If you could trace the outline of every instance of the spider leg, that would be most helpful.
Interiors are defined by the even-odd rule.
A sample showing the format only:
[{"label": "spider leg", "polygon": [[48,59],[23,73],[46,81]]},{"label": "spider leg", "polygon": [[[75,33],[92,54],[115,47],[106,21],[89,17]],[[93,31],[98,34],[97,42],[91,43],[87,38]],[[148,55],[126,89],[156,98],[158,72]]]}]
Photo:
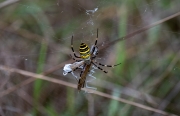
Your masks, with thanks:
[{"label": "spider leg", "polygon": [[82,68],[79,67],[74,68],[72,71],[67,72],[70,73],[74,76],[78,83],[78,78],[74,73],[75,70],[80,69]]},{"label": "spider leg", "polygon": [[[78,69],[82,69],[78,67],[76,67],[73,71],[76,71]],[[72,72],[72,71],[71,71],[71,72]]]},{"label": "spider leg", "polygon": [[76,68],[72,71],[71,71],[67,73],[72,73],[74,71],[78,69],[78,67]]},{"label": "spider leg", "polygon": [[[89,81],[85,81],[84,85],[85,84],[84,86],[83,84],[83,88],[85,85],[85,89],[86,88],[94,90],[97,90],[97,88],[88,86],[88,83],[94,80],[95,79],[97,78],[93,77],[93,79]],[[90,93],[92,92],[86,91],[84,92]]]},{"label": "spider leg", "polygon": [[76,55],[73,47],[73,37],[72,35],[71,44],[71,48],[73,53],[76,58],[81,58],[81,57]]},{"label": "spider leg", "polygon": [[98,28],[97,31],[97,35],[94,46],[92,50],[92,54],[93,54],[95,50],[95,46],[97,45],[98,35]]},{"label": "spider leg", "polygon": [[114,66],[117,66],[121,64],[121,63],[114,65],[108,65],[102,64],[98,62],[95,61],[95,63],[97,63],[99,65],[107,67],[113,67],[114,69]]},{"label": "spider leg", "polygon": [[[78,67],[77,67],[71,71],[67,73],[70,73],[74,76],[78,83],[80,79],[78,79],[78,77],[72,72],[78,69],[83,69],[79,67],[81,67],[81,65]],[[82,70],[81,73],[83,72]]]},{"label": "spider leg", "polygon": [[101,70],[105,73],[109,73],[103,69],[102,68],[97,66],[93,61],[92,64],[100,70]]},{"label": "spider leg", "polygon": [[85,82],[85,87],[89,89],[97,90],[97,88],[88,86],[87,82]]},{"label": "spider leg", "polygon": [[77,62],[83,61],[81,60],[76,60],[70,53],[71,58]]},{"label": "spider leg", "polygon": [[82,71],[81,69],[80,78],[86,66],[86,64],[84,64]]},{"label": "spider leg", "polygon": [[73,72],[72,70],[71,73],[75,78],[77,81],[78,83],[78,78],[77,77]]},{"label": "spider leg", "polygon": [[[81,69],[80,77],[78,81],[78,85],[80,82],[81,78],[81,76],[86,66],[86,64],[84,64],[83,67],[82,71]],[[84,83],[86,83],[86,79],[85,81],[81,87],[82,88],[84,88]],[[78,87],[79,87],[80,86],[78,86]]]},{"label": "spider leg", "polygon": [[88,75],[93,78],[85,82],[87,82],[88,83],[93,81],[97,78],[91,75]]},{"label": "spider leg", "polygon": [[95,59],[98,54],[98,47],[96,45],[95,48],[94,53],[95,51],[96,49],[96,53],[95,53],[96,54],[92,53],[92,56],[93,54],[92,59]]},{"label": "spider leg", "polygon": [[80,76],[80,78],[83,72],[83,70],[81,70]]}]

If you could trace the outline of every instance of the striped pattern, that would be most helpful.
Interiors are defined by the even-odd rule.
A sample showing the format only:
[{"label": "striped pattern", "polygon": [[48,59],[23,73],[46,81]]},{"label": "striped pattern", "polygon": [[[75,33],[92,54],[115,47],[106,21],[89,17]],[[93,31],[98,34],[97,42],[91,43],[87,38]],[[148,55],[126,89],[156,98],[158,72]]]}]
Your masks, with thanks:
[{"label": "striped pattern", "polygon": [[113,67],[114,69],[114,66],[117,66],[121,64],[121,63],[114,65],[107,65],[99,63],[95,61],[96,64],[107,67]]},{"label": "striped pattern", "polygon": [[83,59],[88,59],[90,56],[90,50],[88,46],[86,45],[88,44],[82,43],[81,44],[79,50],[80,53],[80,57]]}]

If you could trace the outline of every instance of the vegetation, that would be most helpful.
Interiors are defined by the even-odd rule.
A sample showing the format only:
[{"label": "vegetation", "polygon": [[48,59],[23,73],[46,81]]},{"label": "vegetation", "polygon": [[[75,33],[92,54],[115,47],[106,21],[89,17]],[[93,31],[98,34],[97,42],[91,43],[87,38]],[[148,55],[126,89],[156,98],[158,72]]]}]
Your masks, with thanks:
[{"label": "vegetation", "polygon": [[[132,116],[146,116],[151,115],[156,116],[163,115],[180,114],[180,60],[180,21],[179,14],[180,16],[179,0],[126,0],[95,0],[82,0],[76,1],[72,0],[68,1],[60,0],[7,0],[0,2],[0,73],[0,115],[5,116],[62,116]],[[76,90],[77,82],[71,73],[63,77],[63,68],[65,64],[74,62],[71,57],[71,37],[74,36],[74,49],[78,55],[79,46],[82,41],[90,46],[94,45],[97,27],[99,30],[98,46],[99,52],[96,60],[104,64],[115,64],[122,63],[115,68],[103,67],[103,69],[109,72],[107,74],[97,69],[93,75],[98,79],[87,84],[98,89],[92,93],[88,93],[83,90],[79,92]],[[81,70],[77,70],[74,74],[79,76]]]}]

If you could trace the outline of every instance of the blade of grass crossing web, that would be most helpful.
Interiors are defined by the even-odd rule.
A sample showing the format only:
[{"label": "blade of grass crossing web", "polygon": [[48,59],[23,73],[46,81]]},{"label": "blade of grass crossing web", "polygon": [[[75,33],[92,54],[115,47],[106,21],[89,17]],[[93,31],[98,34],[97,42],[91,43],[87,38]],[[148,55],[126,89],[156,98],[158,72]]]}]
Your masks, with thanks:
[{"label": "blade of grass crossing web", "polygon": [[[40,55],[39,56],[37,68],[37,73],[39,74],[43,72],[45,61],[46,56],[47,46],[46,44],[42,44],[40,50],[40,54],[39,52]],[[41,79],[37,79],[35,82],[34,89],[34,96],[36,100],[39,98],[39,94],[41,90],[42,82],[42,80]]]},{"label": "blade of grass crossing web", "polygon": [[74,108],[75,101],[74,97],[75,99],[74,92],[75,92],[74,89],[68,87],[67,90],[67,113],[68,111],[69,115],[72,115],[70,116],[74,115],[75,111],[75,106]]},{"label": "blade of grass crossing web", "polygon": [[[158,45],[156,45],[159,40],[160,37],[161,39],[160,35],[161,36],[159,32],[160,32],[161,28],[161,26],[159,25],[149,30],[148,31],[148,39],[147,44],[145,49],[148,53],[148,50],[153,49],[151,48],[155,48],[153,47]],[[156,67],[159,63],[158,62],[160,61],[155,59],[157,58],[153,59],[151,59],[153,60],[149,59],[150,64],[149,62],[150,65],[145,65],[148,67],[146,68]],[[147,84],[144,85],[147,87],[143,87],[144,89],[144,91],[149,92],[151,91],[148,86],[148,85],[152,83],[150,82],[153,82],[154,78],[149,77]],[[151,89],[153,89],[152,87]]]},{"label": "blade of grass crossing web", "polygon": [[46,115],[51,116],[58,116],[60,115],[56,112],[54,107],[50,104],[45,108],[47,109],[47,113],[49,113]]},{"label": "blade of grass crossing web", "polygon": [[[37,23],[37,26],[41,27],[40,28],[39,32],[41,32],[42,33],[44,37],[48,39],[49,38],[51,37],[51,33],[47,33],[48,31],[51,32],[52,32],[52,29],[50,27],[51,27],[47,18],[43,11],[38,5],[33,2],[29,1],[29,5],[33,7],[33,10],[28,10],[29,13],[33,16]],[[38,57],[37,71],[35,71],[39,74],[42,73],[44,69],[45,59],[46,59],[47,47],[48,46],[47,43],[42,43],[40,46],[39,59]],[[37,107],[36,103],[38,103],[39,97],[41,94],[42,83],[43,81],[39,79],[37,79],[34,83],[34,89],[33,93],[34,99],[34,106],[35,104],[33,111],[33,115],[38,115],[36,109],[36,105]],[[47,30],[47,26],[49,27],[48,30]],[[49,40],[45,40],[47,41]],[[42,20],[39,20],[40,19]]]},{"label": "blade of grass crossing web", "polygon": [[[119,42],[116,46],[116,62],[121,63],[121,65],[116,67],[115,70],[116,74],[124,73],[123,72],[123,67],[126,57],[126,52],[125,41],[123,41]],[[128,18],[126,8],[127,2],[124,2],[124,4],[122,4],[118,12],[119,12],[120,16],[119,14],[119,24],[118,28],[119,32],[118,38],[120,38],[126,35],[127,33],[127,16]],[[117,102],[112,100],[110,106],[112,105],[112,109],[114,106],[115,108],[110,110],[109,113],[109,115],[116,115],[123,114],[123,116],[127,116],[129,114],[125,112],[121,109],[124,109],[126,105],[127,104],[119,103]],[[114,90],[113,96],[118,96],[119,98],[120,94],[120,92],[118,95],[117,91],[121,91],[120,90],[116,90],[116,92]],[[121,77],[120,76],[116,79],[119,80],[120,80]]]},{"label": "blade of grass crossing web", "polygon": [[[118,112],[121,108],[119,105],[120,103],[119,102],[115,100],[111,100],[109,105],[108,112],[108,116],[116,116]],[[114,90],[113,92],[113,96],[120,97],[120,93],[116,92],[119,90]]]},{"label": "blade of grass crossing web", "polygon": [[[44,26],[45,24],[46,26],[50,24],[49,23],[46,16],[44,14],[41,8],[32,2],[29,2],[29,4],[32,8],[33,6],[33,10],[28,10],[28,14],[29,12],[34,18],[35,20],[36,18],[37,26],[41,27],[40,28],[40,30],[43,34],[43,36],[46,36],[46,33],[47,31]],[[40,74],[41,73],[43,72],[45,61],[46,57],[47,47],[48,46],[47,43],[43,43],[40,45],[40,49],[38,61],[36,73]],[[42,80],[38,79],[35,81],[34,88],[34,98],[37,99],[40,93],[39,93],[41,89],[40,90],[41,86]],[[41,20],[39,20],[39,17],[41,17]],[[38,12],[38,14],[36,13],[34,12]],[[50,26],[49,27],[50,29]]]},{"label": "blade of grass crossing web", "polygon": [[[118,105],[122,108],[120,110],[119,108],[118,115],[119,116],[130,116],[133,111],[134,107],[132,107],[132,105],[120,103],[120,105]],[[134,101],[132,100],[134,99],[130,100],[128,101]]]},{"label": "blade of grass crossing web", "polygon": [[[39,111],[36,110],[37,104],[35,104],[39,102],[39,98],[41,94],[42,82],[44,81],[40,79],[36,79],[36,81],[34,83],[34,92],[33,90],[34,94],[33,92],[34,96],[34,105],[33,114],[34,116],[38,115],[37,112]],[[37,73],[39,74],[43,72],[45,61],[46,56],[47,46],[46,44],[42,44],[40,50],[38,62],[37,69]]]},{"label": "blade of grass crossing web", "polygon": [[[122,41],[118,43],[115,48],[116,48],[116,53],[114,54],[118,55],[116,57],[116,61],[117,63],[121,63],[121,65],[116,67],[115,70],[116,74],[120,74],[123,70],[123,64],[126,58],[125,42],[123,41]],[[119,29],[118,35],[119,33],[118,38],[119,38],[126,35],[127,25],[126,27],[127,21],[127,16],[126,9],[124,5],[123,5],[119,8],[123,8],[121,9],[123,10],[119,9],[118,13],[119,11],[119,14],[121,14],[119,18],[119,24],[118,31]],[[121,11],[123,12],[122,14]]]},{"label": "blade of grass crossing web", "polygon": [[[148,41],[150,45],[152,45],[156,44],[156,42],[157,42],[160,35],[159,34],[161,27],[160,25],[157,26],[149,30],[148,31]],[[151,47],[153,46],[149,46]]]}]

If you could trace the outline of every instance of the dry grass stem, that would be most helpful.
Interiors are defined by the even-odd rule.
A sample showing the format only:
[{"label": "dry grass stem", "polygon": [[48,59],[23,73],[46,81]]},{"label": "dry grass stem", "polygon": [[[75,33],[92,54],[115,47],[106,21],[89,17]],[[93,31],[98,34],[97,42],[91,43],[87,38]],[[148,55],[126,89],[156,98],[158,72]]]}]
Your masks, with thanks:
[{"label": "dry grass stem", "polygon": [[[52,78],[38,74],[32,73],[27,71],[19,70],[21,69],[16,69],[8,67],[1,65],[0,66],[0,70],[9,72],[10,73],[16,73],[26,76],[38,79],[46,80],[46,81],[54,83],[59,84],[73,88],[76,88],[76,84],[74,84],[60,80],[53,78]],[[86,90],[93,93],[94,94],[107,98],[112,99],[128,104],[141,108],[147,110],[151,111],[167,116],[176,116],[175,114],[171,114],[157,109],[147,106],[137,103],[130,101],[117,97],[101,92],[88,89],[83,88],[83,90]],[[0,92],[0,96],[2,96],[1,94]]]}]

